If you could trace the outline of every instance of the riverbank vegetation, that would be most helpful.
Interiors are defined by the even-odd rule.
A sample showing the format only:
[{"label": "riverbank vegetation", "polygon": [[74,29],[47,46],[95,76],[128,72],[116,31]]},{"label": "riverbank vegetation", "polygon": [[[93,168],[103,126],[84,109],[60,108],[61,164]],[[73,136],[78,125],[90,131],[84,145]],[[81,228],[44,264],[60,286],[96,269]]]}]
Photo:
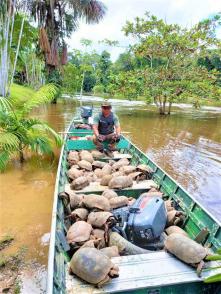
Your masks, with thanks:
[{"label": "riverbank vegetation", "polygon": [[101,1],[92,0],[84,1],[66,1],[66,2],[59,0],[45,1],[2,0],[0,7],[0,171],[4,170],[11,158],[18,154],[21,164],[25,158],[25,154],[28,150],[41,155],[46,154],[53,155],[53,140],[60,147],[62,143],[62,139],[50,126],[40,120],[31,117],[31,113],[33,109],[49,102],[55,102],[61,91],[62,79],[61,74],[63,67],[67,62],[67,48],[65,38],[70,37],[71,33],[77,29],[80,20],[84,19],[86,23],[90,24],[99,22],[104,16],[106,8]]},{"label": "riverbank vegetation", "polygon": [[142,99],[149,103],[154,103],[161,114],[170,113],[173,102],[191,103],[198,108],[202,104],[221,105],[221,43],[215,34],[216,29],[220,27],[221,23],[221,14],[217,14],[209,19],[204,20],[195,25],[190,28],[183,28],[176,24],[168,24],[163,20],[147,13],[143,18],[138,17],[132,22],[127,22],[123,29],[126,36],[132,37],[134,41],[125,52],[121,54],[115,62],[111,61],[110,52],[104,51],[100,54],[94,51],[90,52],[82,52],[75,50],[69,54],[69,63],[64,67],[63,78],[63,91],[72,94],[80,91],[82,79],[84,92],[109,97],[123,97],[132,100]]}]

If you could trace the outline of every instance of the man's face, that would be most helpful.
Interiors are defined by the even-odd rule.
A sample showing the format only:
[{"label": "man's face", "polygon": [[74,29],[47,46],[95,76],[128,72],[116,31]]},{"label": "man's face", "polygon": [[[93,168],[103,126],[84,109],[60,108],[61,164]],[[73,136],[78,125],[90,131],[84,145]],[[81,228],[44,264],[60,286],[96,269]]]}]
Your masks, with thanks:
[{"label": "man's face", "polygon": [[109,106],[102,106],[102,108],[101,109],[104,116],[108,116],[109,115],[111,111],[111,107]]}]

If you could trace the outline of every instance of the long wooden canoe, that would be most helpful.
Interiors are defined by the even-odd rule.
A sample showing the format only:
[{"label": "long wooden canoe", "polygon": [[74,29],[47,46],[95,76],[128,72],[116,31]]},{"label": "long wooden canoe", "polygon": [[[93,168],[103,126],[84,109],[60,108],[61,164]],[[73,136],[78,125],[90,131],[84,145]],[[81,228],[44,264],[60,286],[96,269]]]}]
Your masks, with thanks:
[{"label": "long wooden canoe", "polygon": [[[66,173],[67,169],[67,163],[66,159],[68,150],[89,150],[96,149],[94,145],[86,136],[92,133],[90,130],[79,130],[74,128],[74,123],[79,121],[79,119],[74,119],[68,129],[65,138],[65,142],[61,152],[56,181],[54,196],[48,266],[47,293],[78,293],[137,293],[144,294],[202,293],[221,294],[221,284],[204,284],[203,279],[212,273],[208,271],[203,272],[202,277],[198,277],[195,269],[190,266],[183,263],[170,254],[163,251],[156,251],[152,253],[139,255],[115,257],[113,262],[118,265],[120,269],[120,276],[100,289],[94,287],[68,274],[68,264],[70,259],[67,253],[68,247],[65,237],[68,228],[65,226],[64,217],[64,209],[63,202],[59,199],[58,194],[64,190],[67,183]],[[176,202],[180,210],[186,212],[187,218],[184,225],[184,229],[192,239],[203,235],[203,231],[208,231],[201,243],[210,246],[211,250],[215,251],[221,247],[221,223],[213,216],[192,196],[155,163],[145,154],[126,138],[123,137],[117,145],[122,157],[130,155],[132,164],[144,163],[151,167],[154,172],[151,181],[154,181],[165,195]],[[146,184],[135,185],[131,188],[118,191],[117,193],[121,195],[132,196],[136,198],[142,193],[147,191],[150,187]],[[83,192],[102,194],[102,187],[92,185]],[[71,137],[80,138],[80,140],[72,140]]]}]

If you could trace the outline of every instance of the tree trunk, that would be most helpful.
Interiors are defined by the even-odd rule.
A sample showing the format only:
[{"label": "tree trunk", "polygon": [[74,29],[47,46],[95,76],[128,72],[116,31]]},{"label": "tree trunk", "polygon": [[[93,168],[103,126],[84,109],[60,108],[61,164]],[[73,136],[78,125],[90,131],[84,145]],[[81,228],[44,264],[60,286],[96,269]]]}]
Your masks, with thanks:
[{"label": "tree trunk", "polygon": [[22,144],[20,141],[19,146],[19,158],[21,165],[25,160],[23,152]]},{"label": "tree trunk", "polygon": [[170,115],[171,112],[172,102],[169,102],[168,113],[166,114]]}]

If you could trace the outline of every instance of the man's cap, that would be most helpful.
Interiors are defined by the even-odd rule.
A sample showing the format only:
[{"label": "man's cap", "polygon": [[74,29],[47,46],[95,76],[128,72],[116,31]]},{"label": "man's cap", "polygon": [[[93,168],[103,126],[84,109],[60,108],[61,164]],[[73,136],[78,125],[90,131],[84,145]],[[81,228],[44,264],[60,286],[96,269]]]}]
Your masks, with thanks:
[{"label": "man's cap", "polygon": [[111,107],[111,103],[106,99],[102,102],[101,107]]}]

